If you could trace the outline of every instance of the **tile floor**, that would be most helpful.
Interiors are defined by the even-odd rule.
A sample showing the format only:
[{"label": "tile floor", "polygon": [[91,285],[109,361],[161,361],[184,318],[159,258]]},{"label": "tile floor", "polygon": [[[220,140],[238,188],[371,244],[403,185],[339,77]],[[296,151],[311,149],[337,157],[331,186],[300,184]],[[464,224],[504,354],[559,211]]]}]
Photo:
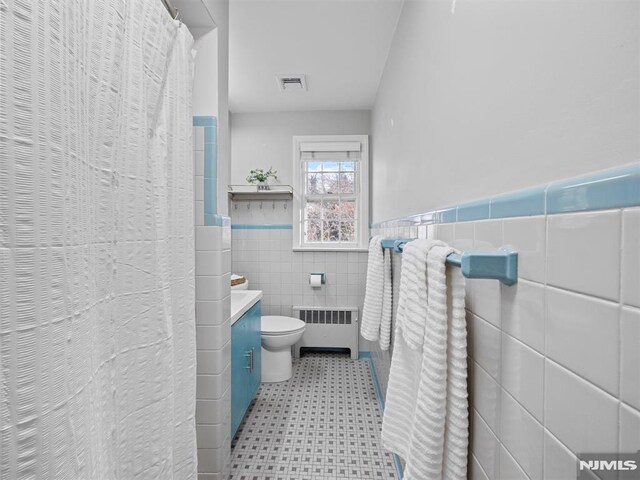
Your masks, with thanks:
[{"label": "tile floor", "polygon": [[306,354],[295,363],[293,378],[287,382],[262,385],[232,443],[231,478],[235,480],[256,480],[395,479],[399,478],[396,472],[392,455],[382,448],[380,437],[382,417],[371,376],[368,360],[351,360],[347,354]]}]

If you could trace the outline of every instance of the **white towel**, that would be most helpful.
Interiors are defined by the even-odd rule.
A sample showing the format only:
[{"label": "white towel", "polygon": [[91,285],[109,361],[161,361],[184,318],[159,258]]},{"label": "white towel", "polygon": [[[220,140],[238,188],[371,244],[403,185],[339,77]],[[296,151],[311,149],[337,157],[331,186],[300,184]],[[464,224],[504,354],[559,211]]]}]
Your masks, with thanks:
[{"label": "white towel", "polygon": [[464,305],[464,280],[458,267],[449,268],[450,294],[448,294],[446,256],[454,250],[441,242],[423,240],[407,243],[403,252],[401,287],[391,368],[382,431],[383,446],[402,456],[406,462],[404,480],[467,479],[468,417],[466,347],[466,329]]},{"label": "white towel", "polygon": [[389,349],[390,339],[392,304],[391,252],[382,248],[382,243],[383,236],[374,236],[370,242],[369,249],[365,298],[361,327],[361,335],[367,340],[373,341],[379,340],[380,348],[384,351]]}]

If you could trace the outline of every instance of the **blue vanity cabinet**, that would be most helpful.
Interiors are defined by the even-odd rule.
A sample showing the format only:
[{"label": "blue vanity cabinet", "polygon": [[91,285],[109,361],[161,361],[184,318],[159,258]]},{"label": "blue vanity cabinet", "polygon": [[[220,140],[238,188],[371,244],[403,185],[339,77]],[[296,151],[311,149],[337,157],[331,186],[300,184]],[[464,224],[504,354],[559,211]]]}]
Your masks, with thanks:
[{"label": "blue vanity cabinet", "polygon": [[261,317],[259,301],[231,326],[231,436],[234,436],[246,412],[258,389],[261,381],[261,346],[260,323]]}]

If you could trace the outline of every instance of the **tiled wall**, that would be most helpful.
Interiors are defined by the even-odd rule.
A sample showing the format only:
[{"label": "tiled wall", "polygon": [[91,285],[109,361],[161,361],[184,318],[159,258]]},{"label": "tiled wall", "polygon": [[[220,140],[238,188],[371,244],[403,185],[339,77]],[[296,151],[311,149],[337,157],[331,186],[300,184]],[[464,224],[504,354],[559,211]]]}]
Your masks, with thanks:
[{"label": "tiled wall", "polygon": [[194,117],[195,198],[196,302],[196,338],[197,360],[196,417],[199,480],[227,479],[230,471],[230,295],[231,234],[229,219],[215,214],[215,117]]},{"label": "tiled wall", "polygon": [[[250,281],[249,288],[262,290],[264,294],[262,301],[263,315],[291,315],[293,306],[353,307],[361,309],[363,304],[367,259],[367,252],[292,252],[291,202],[283,200],[270,201],[234,201],[231,208],[232,228],[232,272],[244,276]],[[319,288],[311,288],[308,275],[313,272],[326,272],[326,284]]]},{"label": "tiled wall", "polygon": [[[577,452],[634,452],[640,450],[640,207],[610,208],[615,202],[623,206],[640,204],[640,175],[633,169],[608,172],[560,186],[541,188],[543,214],[460,222],[471,209],[458,207],[451,223],[424,224],[401,222],[376,226],[373,232],[406,238],[421,237],[439,238],[461,249],[494,249],[509,243],[519,252],[519,281],[511,288],[492,280],[467,280],[471,440],[470,471],[471,479],[575,479]],[[378,352],[374,355],[379,377],[384,380],[387,357]],[[598,184],[598,180],[622,175],[627,185]],[[532,211],[532,206],[518,208],[517,194],[507,212]],[[495,202],[494,215],[502,215],[502,208],[510,202]],[[595,186],[576,191],[591,182]],[[553,192],[563,192],[560,200]],[[426,214],[425,220],[438,217]]]}]

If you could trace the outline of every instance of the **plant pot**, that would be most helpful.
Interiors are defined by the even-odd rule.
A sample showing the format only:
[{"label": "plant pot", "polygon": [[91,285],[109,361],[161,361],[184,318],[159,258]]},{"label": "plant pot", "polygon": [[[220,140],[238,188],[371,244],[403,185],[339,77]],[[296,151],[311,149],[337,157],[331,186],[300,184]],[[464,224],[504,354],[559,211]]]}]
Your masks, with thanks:
[{"label": "plant pot", "polygon": [[257,185],[257,190],[260,191],[270,190],[270,188],[269,184],[265,181],[266,182],[258,182]]}]

